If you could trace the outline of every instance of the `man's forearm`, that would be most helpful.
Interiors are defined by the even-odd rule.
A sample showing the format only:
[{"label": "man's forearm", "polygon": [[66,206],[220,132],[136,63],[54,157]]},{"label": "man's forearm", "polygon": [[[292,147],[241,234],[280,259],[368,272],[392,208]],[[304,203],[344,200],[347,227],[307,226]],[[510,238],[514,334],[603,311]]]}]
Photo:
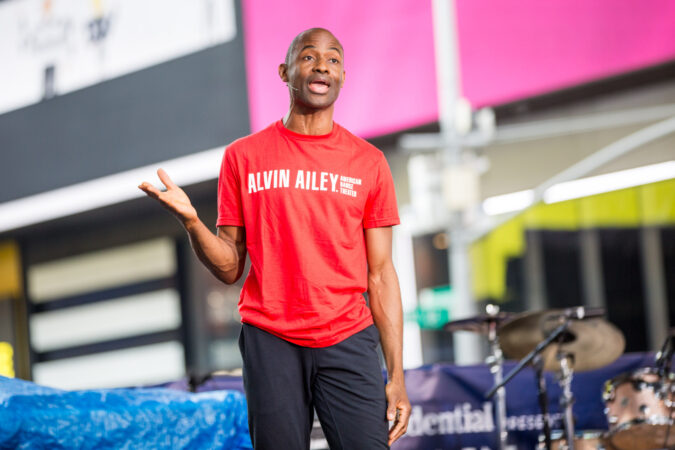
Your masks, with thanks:
[{"label": "man's forearm", "polygon": [[375,324],[379,332],[389,380],[403,382],[402,354],[403,336],[403,322],[399,283],[393,265],[390,264],[378,271],[369,273],[368,290],[370,305]]},{"label": "man's forearm", "polygon": [[[219,227],[219,235],[215,236],[203,223],[199,218],[197,212],[186,193],[174,183],[166,172],[161,168],[156,172],[167,191],[162,191],[148,182],[142,182],[138,187],[150,197],[156,200],[173,215],[184,227],[188,233],[192,247],[201,262],[218,278],[228,284],[234,283],[242,273],[245,256],[245,233],[243,227]],[[220,235],[222,229],[226,230]]]},{"label": "man's forearm", "polygon": [[191,245],[198,258],[211,273],[226,284],[231,284],[237,281],[243,270],[243,259],[245,256],[237,246],[237,242],[231,237],[226,235],[218,236],[214,235],[212,231],[208,229],[200,219],[197,218],[191,221],[183,223],[188,234]]},{"label": "man's forearm", "polygon": [[403,328],[402,307],[398,279],[390,258],[386,262],[369,267],[368,289],[371,309],[374,321],[380,333],[380,338],[387,368],[388,381],[385,387],[385,393],[387,400],[387,420],[391,421],[392,425],[389,431],[389,446],[406,432],[411,411],[411,406],[407,396],[402,363]]}]

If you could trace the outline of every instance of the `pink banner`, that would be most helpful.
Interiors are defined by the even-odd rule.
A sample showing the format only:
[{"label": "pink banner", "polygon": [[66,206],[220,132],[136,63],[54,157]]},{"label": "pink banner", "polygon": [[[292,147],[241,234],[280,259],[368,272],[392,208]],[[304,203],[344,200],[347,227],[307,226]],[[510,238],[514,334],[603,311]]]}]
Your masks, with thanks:
[{"label": "pink banner", "polygon": [[476,107],[501,104],[549,92],[668,61],[675,59],[675,1],[665,0],[456,0],[463,95]]},{"label": "pink banner", "polygon": [[[456,0],[462,93],[474,107],[502,104],[654,65],[675,59],[675,1],[666,0]],[[277,65],[283,61],[289,43],[298,32],[311,27],[324,27],[333,31],[345,48],[346,83],[336,106],[336,120],[359,136],[372,137],[436,121],[438,117],[435,74],[431,0],[346,0],[325,4],[301,0],[286,2],[266,0],[243,0],[245,45],[251,125],[254,132],[282,117],[288,108],[288,91],[277,75]]]}]

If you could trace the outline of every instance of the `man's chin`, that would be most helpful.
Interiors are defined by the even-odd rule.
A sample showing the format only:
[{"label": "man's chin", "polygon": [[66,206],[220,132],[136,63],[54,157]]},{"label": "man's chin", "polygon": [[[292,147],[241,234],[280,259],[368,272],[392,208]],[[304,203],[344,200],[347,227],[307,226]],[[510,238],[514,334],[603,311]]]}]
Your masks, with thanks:
[{"label": "man's chin", "polygon": [[324,96],[319,97],[317,96],[311,96],[314,98],[310,98],[302,99],[296,102],[309,109],[317,109],[317,110],[330,108],[334,104],[337,99],[332,97]]}]

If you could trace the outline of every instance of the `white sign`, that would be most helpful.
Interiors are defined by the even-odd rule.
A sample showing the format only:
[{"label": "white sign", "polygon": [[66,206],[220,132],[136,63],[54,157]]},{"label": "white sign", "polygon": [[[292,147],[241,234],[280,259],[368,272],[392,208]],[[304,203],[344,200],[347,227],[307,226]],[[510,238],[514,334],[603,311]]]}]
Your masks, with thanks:
[{"label": "white sign", "polygon": [[43,99],[73,91],[232,40],[236,35],[235,0],[14,0],[0,3],[0,113],[35,103]]}]

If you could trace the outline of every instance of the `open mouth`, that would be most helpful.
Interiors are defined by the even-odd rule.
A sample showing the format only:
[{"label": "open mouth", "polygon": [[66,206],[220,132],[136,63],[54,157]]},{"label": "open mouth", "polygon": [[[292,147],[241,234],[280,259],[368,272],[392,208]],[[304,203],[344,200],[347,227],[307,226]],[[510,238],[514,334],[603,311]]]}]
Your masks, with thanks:
[{"label": "open mouth", "polygon": [[328,92],[330,85],[327,81],[319,79],[315,80],[314,80],[309,83],[309,88],[311,92],[319,94],[324,94]]}]

